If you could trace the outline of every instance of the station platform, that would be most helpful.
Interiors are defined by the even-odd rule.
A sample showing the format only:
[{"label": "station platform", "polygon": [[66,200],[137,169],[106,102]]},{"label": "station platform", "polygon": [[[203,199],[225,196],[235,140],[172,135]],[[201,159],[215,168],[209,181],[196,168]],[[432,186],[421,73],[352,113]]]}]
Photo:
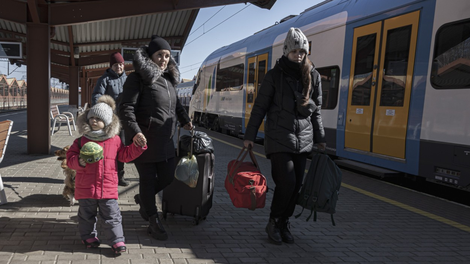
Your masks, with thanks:
[{"label": "station platform", "polygon": [[[130,182],[129,187],[119,187],[119,201],[128,251],[116,258],[104,237],[99,236],[103,243],[99,249],[87,249],[82,245],[78,234],[77,215],[78,205],[71,206],[62,195],[64,175],[54,151],[72,143],[78,132],[70,136],[65,125],[51,137],[52,147],[50,155],[27,155],[27,143],[26,110],[0,114],[0,120],[10,119],[14,122],[5,157],[0,167],[8,202],[0,207],[0,263],[10,264],[23,263],[66,263],[71,264],[88,263],[126,263],[130,264],[165,263],[352,263],[470,263],[470,207],[392,185],[370,177],[344,170],[342,185],[335,218],[336,226],[332,225],[329,215],[320,213],[316,222],[312,220],[305,222],[309,212],[305,211],[299,219],[291,218],[291,231],[295,239],[295,244],[274,245],[270,243],[264,230],[269,217],[269,208],[273,193],[268,191],[266,208],[253,210],[234,208],[224,187],[228,161],[237,157],[242,145],[241,139],[197,128],[212,137],[215,150],[215,182],[214,203],[206,220],[194,226],[192,217],[169,215],[163,222],[169,236],[168,241],[156,241],[146,234],[147,223],[141,218],[133,198],[138,192],[138,174],[133,164],[125,164],[126,177]],[[264,156],[263,146],[256,145],[254,149],[262,171],[267,177],[269,187],[274,187],[270,174],[270,163]],[[294,215],[301,211],[298,207]]]}]

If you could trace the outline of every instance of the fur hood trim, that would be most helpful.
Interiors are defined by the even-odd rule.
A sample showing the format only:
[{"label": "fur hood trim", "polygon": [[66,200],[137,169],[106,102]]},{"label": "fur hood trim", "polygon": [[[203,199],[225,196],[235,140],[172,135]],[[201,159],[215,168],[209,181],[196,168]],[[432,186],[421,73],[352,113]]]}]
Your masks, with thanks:
[{"label": "fur hood trim", "polygon": [[[133,65],[135,72],[139,74],[145,84],[152,84],[156,82],[160,76],[161,76],[165,73],[158,66],[157,64],[152,61],[147,52],[147,46],[144,46],[136,50],[133,61]],[[166,70],[170,74],[172,84],[176,87],[179,82],[180,77],[180,73],[177,65],[173,57],[171,56]]]},{"label": "fur hood trim", "polygon": [[[86,134],[91,131],[92,131],[91,127],[88,122],[87,116],[89,111],[90,111],[90,108],[89,108],[77,117],[77,125],[79,134],[82,135]],[[113,114],[112,122],[107,126],[103,129],[107,136],[110,138],[114,137],[115,135],[119,135],[121,128],[121,124],[119,119],[117,115]],[[115,107],[116,106],[113,107],[113,111]]]}]

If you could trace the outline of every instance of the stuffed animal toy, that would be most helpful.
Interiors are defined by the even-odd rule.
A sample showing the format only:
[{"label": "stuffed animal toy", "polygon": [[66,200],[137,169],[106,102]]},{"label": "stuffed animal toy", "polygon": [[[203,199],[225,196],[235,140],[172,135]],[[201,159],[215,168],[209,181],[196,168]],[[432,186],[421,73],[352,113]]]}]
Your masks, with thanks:
[{"label": "stuffed animal toy", "polygon": [[102,159],[103,157],[103,148],[98,144],[94,142],[90,141],[86,143],[85,143],[80,150],[80,158],[84,160],[85,162],[89,164],[94,163]]}]

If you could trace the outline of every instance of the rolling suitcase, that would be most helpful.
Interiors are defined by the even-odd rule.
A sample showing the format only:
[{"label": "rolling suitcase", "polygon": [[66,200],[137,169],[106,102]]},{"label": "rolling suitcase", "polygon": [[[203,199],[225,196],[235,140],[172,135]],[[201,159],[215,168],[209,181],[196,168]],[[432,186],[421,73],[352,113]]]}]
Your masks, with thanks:
[{"label": "rolling suitcase", "polygon": [[[206,153],[195,154],[197,159],[199,174],[196,187],[192,188],[175,178],[172,183],[163,190],[162,199],[162,206],[163,218],[166,219],[168,213],[190,216],[194,217],[194,223],[198,225],[201,219],[205,219],[211,209],[213,200],[214,178],[215,178],[214,171],[214,154],[210,152]],[[180,132],[178,128],[178,138],[176,164],[187,153],[180,153]]]}]

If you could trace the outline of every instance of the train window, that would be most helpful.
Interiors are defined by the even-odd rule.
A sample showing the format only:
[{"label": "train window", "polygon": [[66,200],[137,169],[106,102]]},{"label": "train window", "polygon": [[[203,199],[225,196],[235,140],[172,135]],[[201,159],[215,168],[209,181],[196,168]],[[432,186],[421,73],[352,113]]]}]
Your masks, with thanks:
[{"label": "train window", "polygon": [[431,77],[430,77],[432,86],[437,89],[445,89],[470,88],[470,20],[467,20],[442,26],[437,32],[432,67]]},{"label": "train window", "polygon": [[322,90],[322,109],[332,109],[336,108],[337,104],[338,93],[339,83],[340,70],[338,66],[333,66],[331,67],[325,67],[316,69],[321,74]]},{"label": "train window", "polygon": [[352,96],[351,105],[357,105],[370,106],[370,98],[372,82],[372,75],[374,63],[376,39],[377,35],[375,33],[357,38],[357,47],[354,71],[353,88]]},{"label": "train window", "polygon": [[380,106],[403,106],[404,102],[405,88],[406,79],[407,75],[408,59],[410,49],[411,25],[394,29],[388,31],[384,62],[384,71],[381,90]]},{"label": "train window", "polygon": [[217,69],[216,87],[216,91],[227,91],[239,89],[243,84],[244,64],[242,63],[237,65],[236,65],[222,69]]}]

